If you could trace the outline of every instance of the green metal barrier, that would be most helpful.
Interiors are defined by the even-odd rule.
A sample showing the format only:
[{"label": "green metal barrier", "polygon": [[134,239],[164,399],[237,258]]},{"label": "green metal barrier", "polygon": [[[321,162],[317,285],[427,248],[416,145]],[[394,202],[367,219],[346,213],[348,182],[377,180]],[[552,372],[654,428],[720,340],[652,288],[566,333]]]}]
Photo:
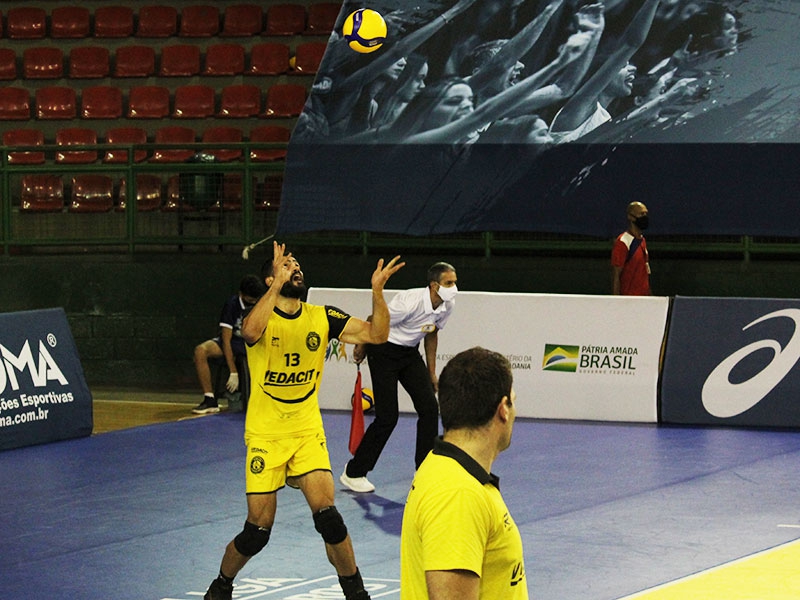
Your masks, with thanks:
[{"label": "green metal barrier", "polygon": [[[155,150],[190,150],[194,153],[208,152],[208,144],[147,144],[59,146],[55,145],[0,147],[2,165],[0,209],[0,246],[3,255],[67,246],[88,247],[111,247],[131,254],[158,247],[215,246],[240,248],[274,233],[278,206],[259,206],[255,178],[264,177],[258,186],[279,185],[283,172],[284,162],[256,162],[251,160],[250,149],[286,149],[286,143],[213,143],[213,149],[242,151],[238,161],[205,163],[134,161],[134,150],[145,150],[150,157]],[[483,232],[419,238],[363,232],[318,232],[286,237],[293,247],[338,249],[365,254],[387,248],[406,251],[455,251],[487,257],[506,254],[540,256],[607,256],[611,245],[610,239],[539,233]],[[114,208],[104,214],[74,214],[67,206],[51,213],[31,211],[28,215],[21,207],[21,179],[27,175],[57,175],[65,179],[81,173],[105,174],[114,178],[116,191],[123,178],[126,183],[125,209],[120,211],[115,192]],[[241,206],[232,208],[224,206],[224,198],[218,198],[219,205],[194,206],[186,205],[150,212],[138,211],[136,182],[138,174],[153,174],[161,177],[169,200],[169,177],[216,175],[222,178],[237,173],[241,179]],[[745,236],[651,236],[647,243],[661,255],[722,257],[748,261],[755,255],[770,259],[797,255],[800,250],[799,240]],[[63,164],[54,160],[58,151],[95,151],[99,159],[87,164]],[[45,164],[13,164],[8,155],[15,152],[45,152]],[[109,164],[98,160],[111,148],[127,152],[128,162]]]},{"label": "green metal barrier", "polygon": [[[205,246],[242,245],[257,237],[263,237],[263,228],[257,226],[254,218],[257,207],[254,178],[281,177],[283,170],[282,162],[256,162],[251,160],[250,149],[286,149],[286,144],[254,143],[213,143],[213,149],[240,150],[242,157],[239,161],[206,163],[134,161],[134,150],[146,150],[150,156],[156,150],[190,150],[193,154],[208,152],[208,144],[170,144],[57,146],[53,145],[2,147],[2,171],[0,207],[0,239],[3,254],[34,248],[68,246],[110,246],[123,247],[130,253],[147,246],[160,245],[194,245]],[[190,175],[201,177],[205,174],[222,177],[238,174],[241,182],[241,205],[233,208],[224,205],[220,195],[217,206],[195,206],[182,201],[170,211],[163,209],[153,213],[141,212],[137,206],[137,177],[140,173],[161,176],[164,190],[169,194],[169,178]],[[114,185],[113,208],[106,212],[82,214],[70,209],[70,181],[73,176],[86,173],[110,176]],[[22,181],[25,176],[51,175],[60,177],[65,185],[64,208],[40,212],[35,207],[26,211],[22,205]],[[84,163],[64,163],[56,160],[56,152],[96,152],[97,159]],[[44,152],[46,158],[44,164],[13,164],[8,155],[20,152]],[[127,152],[128,162],[111,164],[98,161],[111,148]],[[222,224],[216,230],[192,232],[191,223],[215,220]],[[125,209],[120,211],[117,197],[120,183],[125,180]],[[263,221],[274,229],[276,205],[271,212],[267,206],[262,212],[271,214]],[[161,226],[149,230],[141,226],[147,221]]]}]

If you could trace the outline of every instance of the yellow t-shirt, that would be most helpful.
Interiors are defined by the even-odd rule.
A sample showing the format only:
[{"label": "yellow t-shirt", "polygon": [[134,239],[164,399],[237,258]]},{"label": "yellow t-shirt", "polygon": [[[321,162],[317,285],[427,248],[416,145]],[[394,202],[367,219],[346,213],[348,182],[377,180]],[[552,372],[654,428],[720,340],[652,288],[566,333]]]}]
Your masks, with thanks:
[{"label": "yellow t-shirt", "polygon": [[521,536],[499,492],[497,478],[487,473],[468,455],[451,444],[438,440],[434,449],[426,458],[415,475],[404,512],[401,536],[401,600],[428,600],[425,571],[450,570],[470,570],[480,577],[480,598],[484,600],[528,600]]},{"label": "yellow t-shirt", "polygon": [[260,339],[247,349],[247,354],[251,385],[245,425],[245,437],[269,440],[314,433],[322,429],[322,421],[318,401],[319,386],[325,362],[326,350],[329,338],[337,338],[351,316],[334,307],[302,304],[297,314],[289,315],[276,308],[270,318],[266,329]]}]

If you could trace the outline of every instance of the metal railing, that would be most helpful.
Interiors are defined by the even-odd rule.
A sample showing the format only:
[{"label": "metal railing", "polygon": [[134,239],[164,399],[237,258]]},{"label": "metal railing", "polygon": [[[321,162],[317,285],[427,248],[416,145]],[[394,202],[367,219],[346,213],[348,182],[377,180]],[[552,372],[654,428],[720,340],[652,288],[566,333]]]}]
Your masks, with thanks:
[{"label": "metal railing", "polygon": [[[129,253],[160,247],[236,247],[238,252],[241,248],[274,232],[278,207],[262,205],[259,186],[279,186],[284,167],[283,161],[265,162],[251,160],[250,151],[260,149],[286,149],[286,143],[213,143],[213,149],[241,151],[241,160],[214,163],[136,161],[134,152],[144,150],[151,156],[155,150],[190,150],[194,153],[208,152],[208,144],[104,144],[73,146],[28,146],[0,147],[2,170],[0,177],[0,250],[4,255],[66,246],[111,248]],[[488,257],[506,254],[540,256],[607,256],[612,240],[603,238],[530,232],[488,232],[419,237],[359,232],[339,232],[331,231],[286,236],[293,247],[315,247],[367,254],[389,248],[405,252],[448,252]],[[21,208],[21,181],[24,176],[34,174],[58,175],[66,180],[79,173],[107,174],[115,178],[115,208],[103,214],[79,214],[70,212],[68,192],[64,208],[54,213],[27,212]],[[665,236],[649,235],[648,246],[658,249],[659,255],[726,258],[748,261],[755,256],[766,260],[794,257],[800,252],[800,239],[751,236]],[[197,207],[190,198],[180,197],[177,207],[151,212],[137,210],[136,176],[144,172],[161,176],[169,200],[168,179],[185,175],[217,174],[223,177],[239,174],[241,203],[228,208],[221,197],[218,203]],[[111,148],[127,152],[128,162],[108,164],[98,160],[83,164],[67,164],[54,159],[58,152],[93,151],[100,156]],[[17,152],[44,152],[45,160],[43,164],[13,164],[8,155]],[[124,178],[126,184],[125,209],[120,211],[116,189]],[[279,198],[280,189],[274,189],[275,200]]]},{"label": "metal railing", "polygon": [[[254,161],[250,155],[251,149],[285,149],[287,144],[244,142],[240,143],[213,143],[214,150],[241,150],[241,160],[226,162],[136,162],[134,152],[144,150],[150,155],[156,150],[185,150],[191,153],[208,153],[209,144],[104,144],[64,146],[47,145],[3,147],[1,157],[2,171],[0,175],[0,243],[4,255],[20,249],[71,246],[116,246],[132,253],[138,248],[157,245],[204,246],[242,245],[257,237],[263,237],[263,224],[275,226],[277,202],[271,208],[266,204],[259,211],[258,197],[256,187],[267,185],[267,177],[283,175],[283,163]],[[219,176],[221,181],[232,175],[238,176],[241,201],[228,206],[221,192],[215,203],[198,206],[186,191],[179,189],[177,198],[170,198],[170,179],[186,176]],[[70,206],[71,177],[83,173],[109,175],[114,183],[113,208],[109,211],[87,214],[72,210]],[[23,207],[22,180],[29,175],[52,175],[60,177],[65,187],[63,194],[64,206],[60,210],[42,211]],[[150,213],[137,210],[137,177],[140,173],[161,176],[165,200],[160,210]],[[110,163],[95,159],[85,162],[59,162],[55,157],[57,153],[92,152],[99,158],[110,149],[127,152],[127,162]],[[45,161],[38,164],[15,164],[9,153],[44,153]],[[120,208],[119,185],[125,181],[125,209]],[[204,221],[220,226],[212,228],[190,226]],[[256,211],[269,215],[257,222]],[[280,181],[276,179],[270,183],[278,187]],[[280,190],[276,189],[274,196],[278,200]],[[264,181],[253,181],[263,176]]]}]

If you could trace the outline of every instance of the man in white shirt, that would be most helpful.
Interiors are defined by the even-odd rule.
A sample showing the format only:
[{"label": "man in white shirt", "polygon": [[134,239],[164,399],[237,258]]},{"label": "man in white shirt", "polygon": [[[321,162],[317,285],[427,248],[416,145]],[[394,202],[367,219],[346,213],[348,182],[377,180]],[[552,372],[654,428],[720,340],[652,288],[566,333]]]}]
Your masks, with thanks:
[{"label": "man in white shirt", "polygon": [[[436,358],[438,343],[438,331],[444,327],[452,312],[457,291],[457,278],[455,268],[448,263],[438,262],[431,266],[427,273],[428,285],[423,288],[415,288],[398,293],[388,304],[391,319],[389,339],[386,343],[378,345],[357,345],[354,350],[354,359],[359,363],[367,356],[375,402],[375,418],[368,428],[354,456],[347,464],[339,481],[350,491],[365,493],[374,491],[375,487],[367,478],[367,473],[373,469],[399,418],[398,383],[407,391],[418,415],[415,462],[417,469],[433,446],[438,433],[438,417]],[[424,340],[425,362],[419,351],[419,343]]]}]

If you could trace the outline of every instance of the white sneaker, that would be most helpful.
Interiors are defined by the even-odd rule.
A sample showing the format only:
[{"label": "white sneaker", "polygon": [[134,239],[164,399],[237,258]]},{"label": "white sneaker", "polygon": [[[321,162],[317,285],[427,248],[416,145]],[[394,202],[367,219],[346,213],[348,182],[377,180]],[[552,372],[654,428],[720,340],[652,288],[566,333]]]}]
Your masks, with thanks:
[{"label": "white sneaker", "polygon": [[361,493],[367,493],[375,491],[375,486],[370,482],[368,480],[366,476],[352,478],[347,476],[345,466],[345,470],[340,477],[340,481],[345,487],[354,492]]}]

